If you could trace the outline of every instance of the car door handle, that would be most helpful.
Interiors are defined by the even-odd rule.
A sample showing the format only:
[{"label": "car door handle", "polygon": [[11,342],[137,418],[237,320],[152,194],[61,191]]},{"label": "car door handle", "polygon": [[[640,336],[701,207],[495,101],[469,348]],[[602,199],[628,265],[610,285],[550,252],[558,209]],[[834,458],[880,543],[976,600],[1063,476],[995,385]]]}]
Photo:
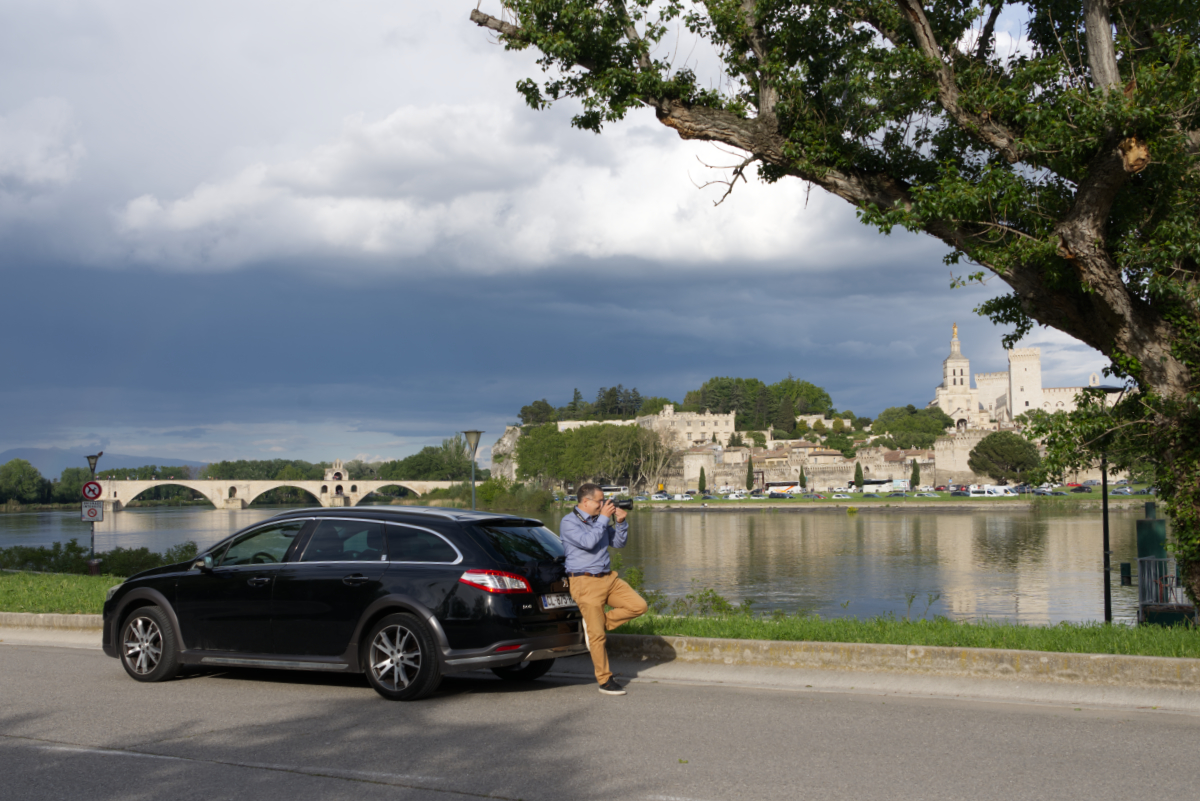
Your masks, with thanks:
[{"label": "car door handle", "polygon": [[257,587],[266,585],[266,584],[270,583],[271,579],[270,577],[254,577],[249,579],[247,583],[251,586]]},{"label": "car door handle", "polygon": [[351,575],[345,576],[342,581],[345,584],[349,586],[358,586],[368,581],[369,579],[361,574],[356,573]]}]

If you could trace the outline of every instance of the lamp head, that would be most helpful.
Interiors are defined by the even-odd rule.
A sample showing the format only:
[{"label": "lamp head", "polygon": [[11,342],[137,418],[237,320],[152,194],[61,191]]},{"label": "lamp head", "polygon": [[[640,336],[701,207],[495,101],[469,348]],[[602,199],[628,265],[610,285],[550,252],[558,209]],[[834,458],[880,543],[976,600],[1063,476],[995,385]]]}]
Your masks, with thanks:
[{"label": "lamp head", "polygon": [[481,435],[485,432],[475,430],[463,431],[463,433],[467,442],[471,449],[472,457],[476,453]]},{"label": "lamp head", "polygon": [[93,474],[95,473],[96,467],[98,460],[103,454],[102,451],[94,455],[90,455],[86,456],[90,469]]}]

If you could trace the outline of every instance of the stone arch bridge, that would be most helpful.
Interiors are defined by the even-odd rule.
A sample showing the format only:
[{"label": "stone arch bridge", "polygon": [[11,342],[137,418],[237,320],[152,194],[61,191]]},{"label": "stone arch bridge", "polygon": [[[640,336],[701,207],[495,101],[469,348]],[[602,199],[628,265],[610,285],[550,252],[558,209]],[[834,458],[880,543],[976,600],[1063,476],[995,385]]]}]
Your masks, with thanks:
[{"label": "stone arch bridge", "polygon": [[284,487],[297,488],[312,494],[323,507],[353,507],[372,492],[390,486],[400,486],[420,496],[434,489],[451,487],[462,482],[442,481],[369,480],[179,480],[172,479],[147,480],[100,479],[105,511],[118,511],[148,489],[170,485],[186,487],[202,494],[218,509],[243,509],[265,492]]}]

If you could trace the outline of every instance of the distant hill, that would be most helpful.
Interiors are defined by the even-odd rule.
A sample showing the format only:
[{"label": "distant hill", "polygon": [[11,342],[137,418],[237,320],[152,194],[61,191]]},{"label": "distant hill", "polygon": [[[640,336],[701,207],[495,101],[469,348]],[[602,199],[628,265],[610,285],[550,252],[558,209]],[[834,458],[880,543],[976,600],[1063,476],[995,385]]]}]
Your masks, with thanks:
[{"label": "distant hill", "polygon": [[[64,467],[87,467],[86,457],[90,451],[83,449],[76,450],[56,448],[13,448],[0,453],[0,465],[14,459],[23,459],[29,462],[47,479],[54,479],[60,476]],[[98,465],[98,469],[123,468],[134,468],[146,465],[173,466],[183,465],[197,467],[202,467],[207,463],[165,457],[137,456],[105,452]]]}]

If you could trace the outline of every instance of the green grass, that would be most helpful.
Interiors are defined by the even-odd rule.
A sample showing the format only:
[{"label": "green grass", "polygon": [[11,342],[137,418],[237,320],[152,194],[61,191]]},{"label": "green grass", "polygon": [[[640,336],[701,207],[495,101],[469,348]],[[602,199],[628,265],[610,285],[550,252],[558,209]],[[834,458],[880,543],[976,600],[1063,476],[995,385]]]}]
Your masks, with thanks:
[{"label": "green grass", "polygon": [[31,613],[101,614],[107,589],[123,581],[121,577],[11,572],[0,573],[0,611]]},{"label": "green grass", "polygon": [[854,618],[825,618],[803,615],[758,618],[742,614],[706,617],[697,616],[675,617],[648,615],[624,625],[619,633],[788,641],[807,641],[985,648],[1077,653],[1200,658],[1200,632],[1196,628],[1147,626],[1134,627],[1096,623],[1064,623],[1053,626],[1028,626],[1002,622],[957,622],[944,618],[907,620],[888,617],[879,617],[862,620]]}]

